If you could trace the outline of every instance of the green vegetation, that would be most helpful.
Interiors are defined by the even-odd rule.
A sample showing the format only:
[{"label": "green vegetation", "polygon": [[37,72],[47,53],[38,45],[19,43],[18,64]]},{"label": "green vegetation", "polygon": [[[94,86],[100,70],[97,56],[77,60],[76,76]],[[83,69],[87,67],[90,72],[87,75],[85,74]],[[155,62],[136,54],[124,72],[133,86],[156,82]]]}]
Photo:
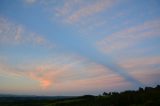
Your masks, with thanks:
[{"label": "green vegetation", "polygon": [[85,96],[71,98],[55,99],[53,100],[52,98],[48,99],[43,98],[39,99],[34,99],[30,98],[19,99],[11,97],[7,99],[5,97],[5,99],[1,97],[0,100],[0,106],[160,106],[160,85],[158,85],[154,88],[150,87],[140,88],[136,91],[125,91],[120,93],[116,92],[111,92],[107,93],[105,92],[100,96],[85,95]]}]

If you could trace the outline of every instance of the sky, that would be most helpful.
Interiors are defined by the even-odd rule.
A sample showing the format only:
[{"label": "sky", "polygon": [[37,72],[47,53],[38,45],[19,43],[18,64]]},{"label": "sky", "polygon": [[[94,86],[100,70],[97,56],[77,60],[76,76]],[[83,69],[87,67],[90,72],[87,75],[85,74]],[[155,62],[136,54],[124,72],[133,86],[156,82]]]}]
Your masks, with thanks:
[{"label": "sky", "polygon": [[73,96],[89,94],[98,95],[104,92],[131,90],[135,90],[140,87],[151,86],[153,87],[160,83],[160,0],[0,0],[0,94],[23,94],[32,95]]}]

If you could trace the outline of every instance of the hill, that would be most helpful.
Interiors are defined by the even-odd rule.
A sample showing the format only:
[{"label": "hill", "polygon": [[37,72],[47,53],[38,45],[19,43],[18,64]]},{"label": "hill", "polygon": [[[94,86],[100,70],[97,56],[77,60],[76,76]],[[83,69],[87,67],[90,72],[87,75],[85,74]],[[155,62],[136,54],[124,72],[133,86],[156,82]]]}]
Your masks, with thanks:
[{"label": "hill", "polygon": [[102,95],[98,96],[86,95],[78,97],[67,97],[56,99],[52,97],[13,97],[0,97],[0,106],[160,106],[160,85],[158,85],[154,88],[150,87],[140,88],[136,91],[130,90],[118,93],[119,92],[112,92],[106,93],[105,91]]}]

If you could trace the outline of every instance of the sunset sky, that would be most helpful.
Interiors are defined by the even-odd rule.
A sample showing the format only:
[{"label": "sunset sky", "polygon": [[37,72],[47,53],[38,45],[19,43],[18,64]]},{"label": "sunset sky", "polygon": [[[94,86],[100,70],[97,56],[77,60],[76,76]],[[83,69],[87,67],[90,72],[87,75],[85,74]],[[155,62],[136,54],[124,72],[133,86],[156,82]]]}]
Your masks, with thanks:
[{"label": "sunset sky", "polygon": [[97,95],[104,92],[130,90],[138,89],[138,87],[155,86],[160,83],[160,0],[0,0],[0,94],[16,94],[39,95],[51,95],[55,96],[60,95],[77,95],[92,94]]}]

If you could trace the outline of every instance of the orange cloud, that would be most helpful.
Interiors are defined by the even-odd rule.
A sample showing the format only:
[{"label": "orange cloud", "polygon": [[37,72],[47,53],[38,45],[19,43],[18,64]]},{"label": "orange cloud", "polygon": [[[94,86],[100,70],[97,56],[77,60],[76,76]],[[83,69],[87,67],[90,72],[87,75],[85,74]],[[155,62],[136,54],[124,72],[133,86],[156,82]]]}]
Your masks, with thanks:
[{"label": "orange cloud", "polygon": [[30,71],[29,77],[31,77],[33,79],[38,80],[40,84],[42,87],[42,88],[46,89],[50,87],[52,84],[51,85],[52,81],[51,80],[44,76],[39,76],[35,74],[37,73],[31,72]]},{"label": "orange cloud", "polygon": [[51,86],[51,82],[48,80],[41,80],[41,83],[42,87],[47,88],[50,86]]},{"label": "orange cloud", "polygon": [[69,81],[71,81],[71,82],[75,80],[82,79],[89,79],[94,77],[99,76],[106,74],[108,69],[107,69],[103,66],[99,65],[95,63],[88,63],[88,66],[84,67],[83,66],[79,67],[82,61],[79,63],[75,64],[76,62],[71,63],[67,64],[55,65],[57,63],[53,63],[45,65],[38,66],[35,70],[33,68],[33,71],[30,71],[29,77],[34,78],[32,79],[38,80],[43,88],[48,88],[55,84],[56,83],[61,83]]},{"label": "orange cloud", "polygon": [[[88,60],[82,57],[76,56],[70,55],[72,56],[67,55],[65,56],[60,56],[56,58],[53,58],[52,61],[45,61],[45,63],[41,63],[35,62],[27,64],[20,64],[17,66],[11,67],[11,65],[6,63],[4,66],[4,64],[0,64],[0,72],[4,72],[14,74],[16,73],[18,75],[27,77],[32,79],[38,81],[41,87],[45,89],[50,89],[56,85],[57,85],[69,82],[76,85],[76,82],[74,81],[87,80],[92,79],[103,76],[108,76],[114,73],[104,66]],[[20,66],[22,67],[19,67]]]}]

